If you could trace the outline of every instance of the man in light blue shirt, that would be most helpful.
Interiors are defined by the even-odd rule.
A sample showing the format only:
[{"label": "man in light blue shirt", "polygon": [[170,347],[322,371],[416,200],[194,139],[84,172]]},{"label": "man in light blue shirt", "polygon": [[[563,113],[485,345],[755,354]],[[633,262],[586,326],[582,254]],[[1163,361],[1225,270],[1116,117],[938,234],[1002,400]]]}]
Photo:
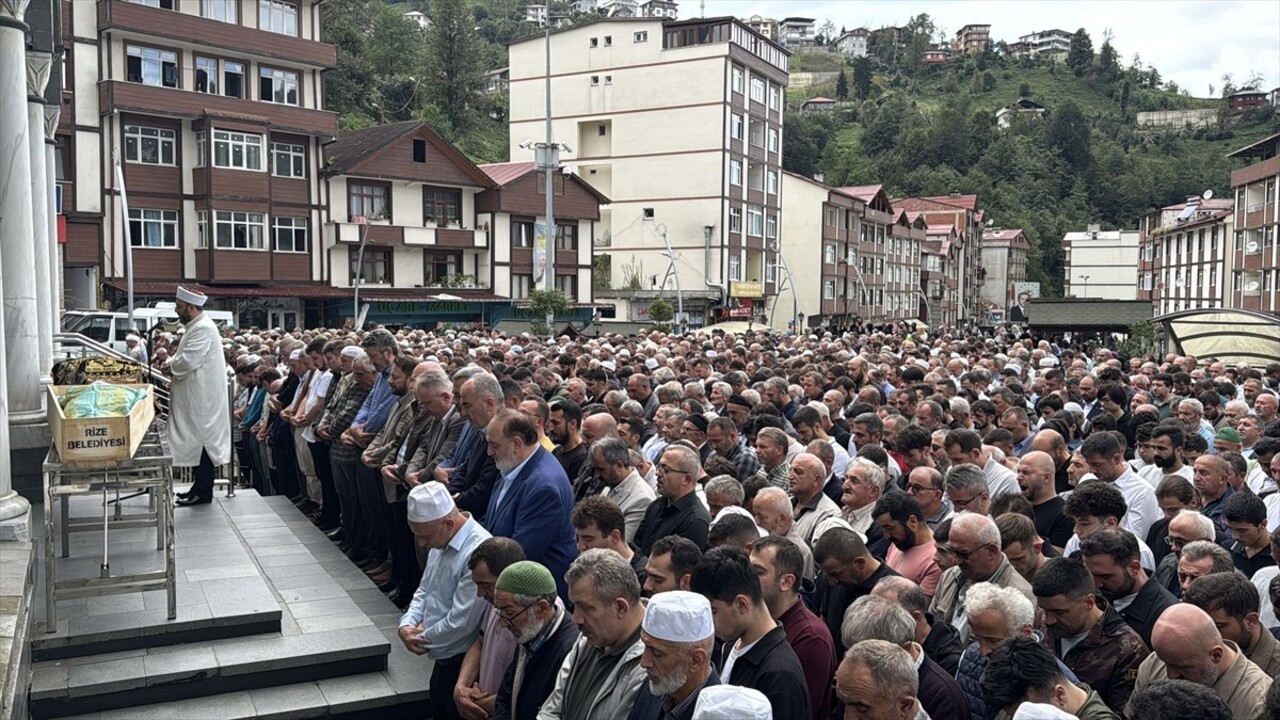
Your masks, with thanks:
[{"label": "man in light blue shirt", "polygon": [[479,601],[468,564],[472,552],[491,535],[467,514],[458,510],[445,486],[434,482],[427,482],[413,488],[408,497],[408,522],[419,544],[430,549],[425,572],[409,606],[399,623],[399,637],[409,651],[417,655],[428,655],[434,662],[429,683],[429,700],[433,718],[460,718],[453,695],[465,653],[475,639],[484,614],[484,605]]}]

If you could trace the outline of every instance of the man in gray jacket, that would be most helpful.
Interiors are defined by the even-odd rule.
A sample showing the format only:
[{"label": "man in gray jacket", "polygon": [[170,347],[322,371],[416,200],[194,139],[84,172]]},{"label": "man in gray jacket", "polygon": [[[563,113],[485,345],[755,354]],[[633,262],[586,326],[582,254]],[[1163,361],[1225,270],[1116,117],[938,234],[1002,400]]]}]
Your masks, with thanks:
[{"label": "man in gray jacket", "polygon": [[640,632],[646,609],[641,603],[641,588],[631,565],[614,551],[590,548],[578,556],[566,574],[569,598],[574,607],[573,619],[582,635],[570,651],[560,670],[553,690],[536,717],[540,720],[625,720],[646,677],[640,661],[644,648]]}]

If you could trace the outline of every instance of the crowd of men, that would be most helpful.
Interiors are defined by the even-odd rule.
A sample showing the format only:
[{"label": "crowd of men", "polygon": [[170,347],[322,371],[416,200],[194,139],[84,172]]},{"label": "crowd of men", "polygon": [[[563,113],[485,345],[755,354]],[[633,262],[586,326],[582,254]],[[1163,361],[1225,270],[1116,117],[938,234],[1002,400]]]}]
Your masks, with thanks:
[{"label": "crowd of men", "polygon": [[775,718],[978,719],[1009,718],[1280,718],[1280,618],[1280,494],[1280,363],[1261,369],[1190,357],[1136,358],[1011,333],[931,335],[914,331],[838,335],[684,334],[570,340],[380,329],[227,335],[223,348],[241,390],[235,411],[237,460],[260,493],[288,495],[404,611],[399,634],[409,651],[433,659],[429,699],[438,718]]}]

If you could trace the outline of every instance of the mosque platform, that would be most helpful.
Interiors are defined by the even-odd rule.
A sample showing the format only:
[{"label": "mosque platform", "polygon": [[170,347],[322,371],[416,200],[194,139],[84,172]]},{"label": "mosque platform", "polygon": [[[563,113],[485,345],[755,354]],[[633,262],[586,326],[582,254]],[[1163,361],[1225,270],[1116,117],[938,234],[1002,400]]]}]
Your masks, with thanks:
[{"label": "mosque platform", "polygon": [[[28,710],[31,718],[294,718],[333,717],[424,718],[431,661],[407,653],[396,634],[400,611],[317,529],[284,497],[265,498],[243,488],[232,498],[217,496],[211,504],[175,510],[178,617],[168,621],[164,590],[153,590],[58,602],[58,625],[47,633],[42,567],[36,573],[35,627],[31,637],[32,673]],[[117,574],[162,568],[164,551],[155,549],[154,529],[124,528],[109,532],[111,571]],[[72,533],[70,558],[57,560],[58,579],[96,577],[101,559],[101,532]],[[101,496],[73,497],[71,516],[101,516]],[[128,511],[144,509],[146,497],[123,500]],[[43,537],[37,537],[35,556],[43,563]],[[33,522],[41,528],[43,506],[37,506]]]}]

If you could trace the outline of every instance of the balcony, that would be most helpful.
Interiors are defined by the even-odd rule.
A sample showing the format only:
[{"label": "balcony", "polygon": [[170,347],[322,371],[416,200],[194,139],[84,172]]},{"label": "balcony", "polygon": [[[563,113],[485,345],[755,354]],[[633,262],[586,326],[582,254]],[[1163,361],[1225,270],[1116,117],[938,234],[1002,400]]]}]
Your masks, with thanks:
[{"label": "balcony", "polygon": [[214,95],[115,80],[99,82],[100,112],[105,115],[117,112],[134,112],[193,120],[207,116],[228,118],[242,122],[249,121],[269,126],[272,130],[292,132],[329,138],[337,135],[337,113],[326,111]]},{"label": "balcony", "polygon": [[116,30],[169,39],[176,42],[197,44],[228,53],[234,52],[322,68],[336,68],[336,47],[330,44],[218,21],[194,15],[151,7],[123,0],[97,0],[98,31]]}]

